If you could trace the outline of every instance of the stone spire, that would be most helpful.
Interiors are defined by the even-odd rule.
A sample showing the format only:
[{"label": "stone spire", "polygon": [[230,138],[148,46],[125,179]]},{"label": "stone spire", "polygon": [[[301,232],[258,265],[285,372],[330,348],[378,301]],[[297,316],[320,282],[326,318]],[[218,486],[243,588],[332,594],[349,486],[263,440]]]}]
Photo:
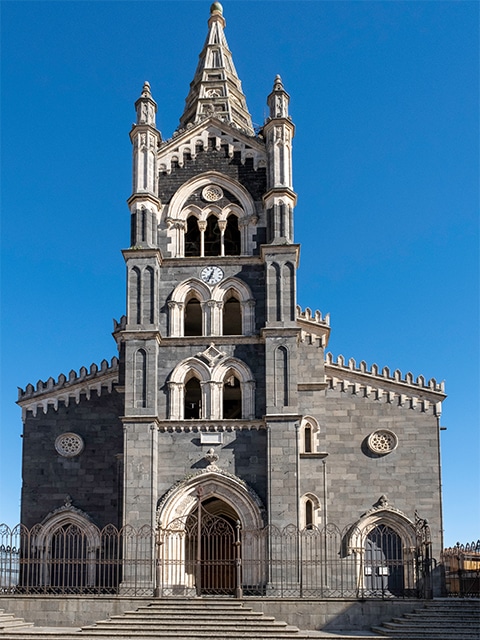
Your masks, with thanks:
[{"label": "stone spire", "polygon": [[186,101],[184,113],[180,119],[180,128],[193,124],[212,116],[232,124],[249,135],[255,135],[251,119],[242,89],[224,33],[225,22],[222,5],[218,2],[214,2],[210,7],[209,30],[205,43],[199,58],[199,62]]}]

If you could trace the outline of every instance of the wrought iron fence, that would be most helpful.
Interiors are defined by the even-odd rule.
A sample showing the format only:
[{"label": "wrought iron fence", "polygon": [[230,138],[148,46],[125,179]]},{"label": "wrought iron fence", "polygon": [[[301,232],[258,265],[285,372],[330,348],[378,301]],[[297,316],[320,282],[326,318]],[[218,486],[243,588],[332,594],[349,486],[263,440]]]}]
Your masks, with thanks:
[{"label": "wrought iron fence", "polygon": [[341,529],[332,524],[319,528],[312,526],[301,530],[291,524],[283,529],[271,526],[256,530],[241,530],[240,523],[199,510],[185,518],[179,518],[163,528],[142,527],[138,529],[128,526],[118,529],[110,525],[101,530],[92,525],[83,528],[75,524],[62,525],[54,529],[39,524],[29,529],[21,525],[11,529],[4,525],[0,526],[0,591],[4,593],[33,594],[117,594],[139,596],[179,596],[214,595],[335,598],[341,597],[356,598],[426,597],[429,592],[431,565],[427,538],[419,534],[416,548],[406,547],[396,532],[384,525],[377,525],[366,532],[352,527]]},{"label": "wrought iron fence", "polygon": [[445,582],[447,595],[453,597],[469,597],[480,598],[480,539],[476,542],[468,543],[464,545],[459,543],[454,547],[445,549],[442,554],[442,562],[445,572]]}]

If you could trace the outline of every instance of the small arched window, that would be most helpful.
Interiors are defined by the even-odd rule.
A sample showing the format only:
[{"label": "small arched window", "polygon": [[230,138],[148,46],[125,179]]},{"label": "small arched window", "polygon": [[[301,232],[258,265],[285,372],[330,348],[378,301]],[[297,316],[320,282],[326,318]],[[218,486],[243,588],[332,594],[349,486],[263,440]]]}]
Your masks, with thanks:
[{"label": "small arched window", "polygon": [[241,238],[237,215],[231,214],[227,218],[227,223],[224,236],[224,249],[225,255],[240,255],[241,251]]},{"label": "small arched window", "polygon": [[304,453],[311,453],[312,451],[312,429],[311,424],[307,423],[304,428]]},{"label": "small arched window", "polygon": [[200,236],[200,230],[198,226],[198,222],[195,216],[192,215],[187,218],[187,229],[185,235],[185,256],[200,256],[201,247]]},{"label": "small arched window", "polygon": [[318,440],[319,430],[319,426],[317,420],[311,416],[307,416],[302,419],[300,427],[300,454],[313,454],[317,453],[319,444]]},{"label": "small arched window", "polygon": [[317,496],[312,493],[308,493],[301,497],[300,504],[300,520],[302,528],[309,530],[311,530],[320,525],[320,503]]},{"label": "small arched window", "polygon": [[204,237],[204,256],[219,256],[221,252],[221,231],[218,222],[218,218],[212,214],[207,217],[207,224]]},{"label": "small arched window", "polygon": [[242,402],[240,381],[233,373],[229,373],[224,381],[223,396],[223,419],[240,419],[242,416]]},{"label": "small arched window", "polygon": [[184,419],[201,419],[201,388],[199,380],[193,376],[185,385],[184,396]]},{"label": "small arched window", "polygon": [[240,302],[234,295],[230,295],[224,303],[223,310],[223,335],[242,335],[242,311]]},{"label": "small arched window", "polygon": [[308,499],[305,502],[305,528],[308,529],[312,529],[314,525],[314,506],[312,500]]},{"label": "small arched window", "polygon": [[145,349],[140,349],[135,353],[134,364],[134,406],[138,408],[145,408],[147,405],[147,355]]},{"label": "small arched window", "polygon": [[184,327],[184,336],[202,336],[202,310],[200,302],[197,298],[192,298],[185,304]]}]

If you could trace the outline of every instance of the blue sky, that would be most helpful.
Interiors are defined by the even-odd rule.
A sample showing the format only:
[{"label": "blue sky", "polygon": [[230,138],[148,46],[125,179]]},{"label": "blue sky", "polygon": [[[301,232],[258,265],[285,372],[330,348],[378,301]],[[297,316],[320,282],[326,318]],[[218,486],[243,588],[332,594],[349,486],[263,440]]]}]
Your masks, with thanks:
[{"label": "blue sky", "polygon": [[[294,186],[299,196],[295,221],[295,239],[302,244],[298,284],[298,303],[331,314],[332,332],[329,349],[335,354],[445,381],[448,398],[444,404],[442,442],[445,541],[448,546],[480,537],[479,497],[478,174],[478,8],[477,2],[287,1],[225,0],[226,34],[254,122],[262,125],[275,74],[280,73],[291,98],[291,112],[297,128],[294,149]],[[129,243],[129,215],[126,200],[131,192],[131,150],[128,135],[144,80],[149,80],[159,108],[157,123],[165,139],[176,129],[207,31],[209,1],[24,1],[1,2],[2,86],[2,292],[1,467],[0,519],[12,525],[18,521],[21,474],[21,419],[16,389],[116,355],[111,322],[125,312],[124,264],[119,250]]]}]

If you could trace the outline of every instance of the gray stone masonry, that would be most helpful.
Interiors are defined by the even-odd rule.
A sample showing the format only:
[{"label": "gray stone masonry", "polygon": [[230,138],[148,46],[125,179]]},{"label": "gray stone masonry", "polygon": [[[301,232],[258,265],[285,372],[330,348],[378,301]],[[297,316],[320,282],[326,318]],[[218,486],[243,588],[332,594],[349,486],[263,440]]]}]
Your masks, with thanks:
[{"label": "gray stone masonry", "polygon": [[[99,397],[94,390],[88,400],[83,393],[78,404],[72,401],[67,406],[61,401],[56,411],[50,404],[46,413],[40,410],[35,415],[28,410],[24,423],[23,440],[23,473],[21,522],[28,527],[40,522],[51,512],[63,505],[68,494],[74,506],[88,514],[98,526],[102,527],[109,523],[121,526],[121,513],[123,474],[123,429],[119,417],[123,411],[123,397],[115,389],[110,393],[104,391]],[[77,433],[83,440],[86,447],[80,455],[70,458],[61,456],[55,449],[55,442],[58,436],[69,432]]]}]

